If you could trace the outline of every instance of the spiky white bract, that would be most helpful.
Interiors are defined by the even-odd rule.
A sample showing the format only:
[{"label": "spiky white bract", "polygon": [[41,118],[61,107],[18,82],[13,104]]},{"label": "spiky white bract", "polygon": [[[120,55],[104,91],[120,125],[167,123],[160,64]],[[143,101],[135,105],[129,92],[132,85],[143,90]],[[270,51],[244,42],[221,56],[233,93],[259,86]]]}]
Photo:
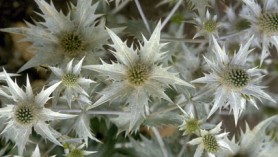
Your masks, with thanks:
[{"label": "spiky white bract", "polygon": [[270,125],[274,121],[278,119],[277,115],[268,118],[262,121],[258,124],[252,129],[250,129],[248,124],[246,122],[246,127],[245,132],[241,131],[241,134],[239,139],[236,143],[233,137],[233,141],[231,141],[233,144],[232,148],[232,152],[223,152],[221,156],[222,157],[273,157],[277,155],[278,151],[276,148],[278,148],[278,143],[267,133],[267,129]]},{"label": "spiky white bract", "polygon": [[202,155],[204,150],[207,152],[209,157],[215,157],[220,151],[224,149],[232,151],[227,141],[226,142],[228,133],[226,132],[218,134],[221,130],[222,121],[216,127],[208,131],[204,130],[199,131],[201,132],[201,133],[200,137],[198,137],[188,142],[188,144],[193,145],[198,145],[194,155],[194,157],[201,157]]},{"label": "spiky white bract", "polygon": [[66,63],[73,58],[81,59],[84,56],[86,56],[85,61],[87,63],[93,64],[97,63],[96,56],[98,56],[95,52],[100,50],[107,41],[109,37],[105,29],[105,24],[104,20],[99,20],[102,14],[95,14],[98,4],[99,3],[92,4],[92,0],[78,0],[76,5],[70,4],[68,15],[64,15],[61,11],[56,10],[52,2],[49,4],[43,0],[35,0],[42,13],[37,13],[45,20],[42,22],[35,21],[35,25],[27,22],[27,28],[10,28],[2,29],[2,31],[14,33],[23,34],[25,37],[24,41],[30,41],[35,49],[35,56],[20,68],[19,72],[42,64],[51,65],[61,65]]},{"label": "spiky white bract", "polygon": [[68,63],[66,67],[62,69],[61,68],[53,67],[49,67],[53,73],[59,79],[54,79],[50,82],[53,83],[59,82],[61,83],[53,93],[54,96],[53,103],[56,104],[61,95],[62,92],[64,92],[63,95],[66,96],[67,102],[70,108],[71,106],[72,101],[76,101],[80,104],[90,104],[91,102],[88,97],[89,97],[88,93],[87,92],[90,86],[90,84],[94,82],[93,80],[82,77],[81,73],[81,69],[83,61],[85,57],[83,57],[77,64],[73,66],[73,63],[74,59],[73,59],[69,62]]},{"label": "spiky white bract", "polygon": [[102,65],[87,65],[82,67],[87,69],[96,71],[109,78],[113,83],[99,93],[103,96],[87,109],[90,109],[97,106],[117,98],[127,96],[127,101],[130,106],[132,118],[131,117],[130,129],[134,126],[137,121],[145,115],[144,107],[148,105],[148,101],[150,96],[162,98],[170,102],[172,102],[170,98],[164,93],[165,87],[172,85],[182,85],[190,87],[194,87],[193,86],[179,78],[177,74],[168,72],[169,67],[164,67],[159,64],[165,52],[161,52],[161,48],[166,44],[159,44],[160,38],[161,25],[159,21],[149,40],[147,40],[143,35],[144,45],[141,44],[139,49],[133,50],[133,46],[129,47],[112,31],[108,28],[107,30],[114,44],[110,45],[116,50],[111,52],[117,59],[117,63],[108,64],[102,61]]},{"label": "spiky white bract", "polygon": [[231,58],[225,53],[225,47],[221,48],[213,36],[214,48],[213,50],[216,57],[216,61],[212,61],[204,57],[208,65],[212,71],[210,74],[205,74],[205,76],[197,79],[191,82],[198,83],[206,83],[208,87],[215,90],[215,94],[214,103],[212,108],[208,116],[209,118],[218,108],[230,106],[230,110],[233,110],[234,119],[236,125],[240,115],[245,108],[248,101],[257,108],[257,106],[254,97],[259,99],[263,98],[275,102],[269,95],[262,90],[262,89],[266,87],[258,85],[260,80],[262,76],[257,68],[247,68],[247,58],[250,52],[249,47],[251,43],[253,38],[250,38],[248,42],[242,46],[242,44],[240,48],[236,54]]},{"label": "spiky white bract", "polygon": [[264,0],[262,5],[260,5],[257,1],[253,0],[243,0],[244,4],[245,4],[243,7],[241,13],[240,11],[240,16],[241,16],[250,22],[251,24],[250,28],[246,29],[244,35],[241,35],[241,40],[247,40],[252,36],[254,35],[254,39],[253,44],[259,47],[261,47],[262,51],[261,50],[260,64],[262,64],[266,57],[270,55],[269,49],[270,45],[275,45],[277,51],[278,49],[278,22],[277,24],[278,16],[278,1],[274,0]]},{"label": "spiky white bract", "polygon": [[0,109],[0,117],[6,118],[7,121],[5,129],[1,133],[4,137],[13,141],[18,148],[19,155],[22,155],[25,147],[29,139],[29,136],[32,132],[32,128],[34,128],[35,132],[54,143],[58,145],[61,145],[59,141],[56,138],[61,135],[52,128],[45,122],[61,119],[66,119],[70,118],[75,117],[75,115],[63,114],[51,111],[51,110],[44,107],[45,103],[51,98],[50,95],[60,83],[57,83],[51,86],[46,89],[42,89],[37,95],[34,95],[29,80],[28,75],[26,82],[26,91],[24,92],[10,77],[4,70],[5,75],[8,86],[9,93],[3,96],[9,96],[7,97],[12,102],[5,107]]},{"label": "spiky white bract", "polygon": [[86,146],[88,146],[88,140],[89,138],[95,141],[100,142],[94,135],[91,131],[90,125],[90,121],[89,116],[85,111],[81,113],[77,118],[77,120],[76,120],[74,125],[73,126],[73,130],[75,131],[79,138],[82,138],[85,142]]}]

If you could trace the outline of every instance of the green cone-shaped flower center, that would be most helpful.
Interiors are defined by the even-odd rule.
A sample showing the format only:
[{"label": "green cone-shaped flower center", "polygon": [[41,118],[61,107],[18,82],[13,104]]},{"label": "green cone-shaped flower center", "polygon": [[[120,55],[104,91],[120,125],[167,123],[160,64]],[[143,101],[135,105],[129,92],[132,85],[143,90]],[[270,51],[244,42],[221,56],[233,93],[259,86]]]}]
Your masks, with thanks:
[{"label": "green cone-shaped flower center", "polygon": [[191,134],[198,130],[199,130],[199,124],[198,120],[194,119],[191,119],[187,121],[186,124],[185,128],[188,133]]},{"label": "green cone-shaped flower center", "polygon": [[267,14],[263,14],[260,18],[259,21],[259,25],[262,31],[268,34],[274,34],[278,33],[278,13],[271,13]]},{"label": "green cone-shaped flower center", "polygon": [[219,147],[219,146],[216,139],[213,135],[209,134],[208,134],[204,136],[203,139],[204,147],[206,151],[212,153],[216,153],[218,151]]},{"label": "green cone-shaped flower center", "polygon": [[14,110],[15,121],[21,125],[25,126],[26,125],[30,125],[36,120],[36,116],[37,112],[38,111],[34,105],[35,104],[19,104],[18,106],[17,104],[15,111]]},{"label": "green cone-shaped flower center", "polygon": [[78,76],[72,73],[68,73],[64,75],[63,74],[62,81],[63,85],[67,87],[72,87],[76,85],[77,84]]},{"label": "green cone-shaped flower center", "polygon": [[139,86],[141,85],[148,79],[149,75],[149,68],[146,66],[140,63],[137,63],[137,64],[128,70],[127,74],[127,78],[130,83],[134,85]]},{"label": "green cone-shaped flower center", "polygon": [[67,157],[84,157],[82,150],[78,149],[75,149],[71,150]]},{"label": "green cone-shaped flower center", "polygon": [[208,32],[212,32],[216,30],[217,26],[217,22],[212,20],[209,20],[205,22],[204,25],[204,29]]},{"label": "green cone-shaped flower center", "polygon": [[249,81],[249,77],[248,73],[244,70],[239,68],[235,68],[233,69],[228,69],[224,74],[223,82],[224,80],[224,85],[228,86],[232,88],[241,88],[245,87],[248,83]]},{"label": "green cone-shaped flower center", "polygon": [[84,44],[80,36],[73,32],[69,33],[65,33],[62,37],[60,41],[60,44],[63,50],[65,55],[69,57],[74,57],[78,56],[78,55],[84,48]]}]

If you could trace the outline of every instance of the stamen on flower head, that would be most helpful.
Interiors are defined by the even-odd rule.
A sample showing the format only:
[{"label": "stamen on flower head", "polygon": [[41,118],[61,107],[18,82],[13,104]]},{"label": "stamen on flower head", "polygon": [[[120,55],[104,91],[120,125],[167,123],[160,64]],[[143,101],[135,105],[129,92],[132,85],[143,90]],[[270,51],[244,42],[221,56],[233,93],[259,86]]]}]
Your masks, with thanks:
[{"label": "stamen on flower head", "polygon": [[69,32],[71,33],[67,33],[63,34],[63,35],[60,41],[60,44],[63,50],[65,55],[72,58],[78,56],[80,52],[84,49],[84,44],[80,36],[74,32]]},{"label": "stamen on flower head", "polygon": [[209,20],[205,22],[204,25],[204,30],[206,30],[208,32],[212,32],[216,30],[217,26],[217,22],[212,20]]},{"label": "stamen on flower head", "polygon": [[204,136],[203,139],[204,147],[206,151],[212,153],[216,153],[218,151],[219,147],[219,146],[216,139],[213,135],[209,134],[208,134]]},{"label": "stamen on flower head", "polygon": [[260,17],[259,22],[260,29],[264,32],[271,35],[273,34],[277,34],[278,32],[278,13],[266,13],[268,14],[264,14]]},{"label": "stamen on flower head", "polygon": [[129,82],[130,83],[136,86],[139,86],[143,84],[149,77],[150,70],[147,66],[140,62],[138,62],[127,71],[127,78]]},{"label": "stamen on flower head", "polygon": [[230,68],[225,71],[223,77],[222,76],[222,81],[224,85],[234,89],[239,89],[244,87],[248,84],[250,79],[248,74],[244,69],[238,68]]},{"label": "stamen on flower head", "polygon": [[68,73],[62,76],[62,82],[64,86],[68,87],[72,87],[76,85],[77,84],[78,76],[72,73]]},{"label": "stamen on flower head", "polygon": [[14,114],[15,120],[20,126],[29,126],[33,124],[36,121],[38,112],[39,111],[37,107],[34,104],[30,103],[32,104],[26,103],[22,103],[24,104],[18,104],[15,108]]}]

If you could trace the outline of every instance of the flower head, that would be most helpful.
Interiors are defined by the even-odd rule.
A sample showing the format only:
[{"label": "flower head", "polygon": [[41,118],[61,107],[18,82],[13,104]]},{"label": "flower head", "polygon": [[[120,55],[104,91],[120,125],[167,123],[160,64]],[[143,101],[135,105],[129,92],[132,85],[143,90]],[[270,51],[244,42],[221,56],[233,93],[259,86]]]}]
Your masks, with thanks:
[{"label": "flower head", "polygon": [[275,102],[269,95],[262,90],[262,86],[257,85],[260,79],[261,79],[259,70],[255,68],[249,69],[247,67],[246,61],[249,53],[252,51],[248,50],[252,38],[243,46],[241,46],[238,52],[230,59],[227,55],[224,48],[222,50],[214,37],[213,36],[214,47],[214,51],[216,56],[216,61],[211,61],[205,57],[205,59],[212,71],[210,74],[205,74],[205,76],[201,78],[197,79],[191,82],[200,83],[206,83],[209,88],[216,90],[215,94],[214,103],[212,108],[208,116],[209,118],[218,108],[230,106],[230,110],[233,110],[235,122],[237,125],[238,117],[240,116],[246,105],[246,102],[250,102],[257,108],[254,98],[264,98],[269,100]]},{"label": "flower head", "polygon": [[254,39],[253,44],[262,48],[261,59],[261,63],[259,64],[262,64],[265,58],[269,56],[269,48],[270,44],[275,46],[278,51],[278,11],[277,13],[278,5],[278,1],[272,0],[266,0],[262,2],[265,2],[261,5],[255,1],[253,0],[243,0],[243,2],[247,5],[244,5],[240,14],[243,18],[244,18],[250,23],[251,23],[250,27],[245,31],[245,35],[242,35],[242,40],[247,40],[252,36],[254,36]]},{"label": "flower head", "polygon": [[19,154],[22,155],[26,144],[29,138],[29,136],[32,132],[32,128],[34,128],[35,132],[54,143],[58,145],[61,145],[59,141],[56,139],[59,135],[59,133],[50,127],[46,122],[59,119],[66,119],[74,117],[76,115],[71,115],[54,112],[44,107],[45,103],[50,99],[50,95],[60,83],[56,83],[48,88],[43,90],[35,96],[34,95],[27,75],[26,88],[25,92],[18,86],[16,82],[13,82],[9,75],[4,71],[6,79],[8,86],[9,93],[4,95],[3,95],[12,101],[12,104],[9,104],[5,107],[0,109],[0,117],[6,118],[7,124],[5,128],[2,132],[5,138],[11,139],[18,147]]},{"label": "flower head", "polygon": [[197,32],[194,37],[195,38],[200,36],[204,36],[208,38],[210,42],[212,40],[212,36],[218,36],[218,30],[220,26],[221,28],[221,23],[217,22],[217,15],[211,16],[210,12],[207,10],[205,17],[198,17],[194,19],[196,22]]},{"label": "flower head", "polygon": [[27,23],[28,28],[7,28],[1,30],[8,32],[22,34],[26,36],[25,41],[28,41],[32,43],[36,53],[34,57],[24,65],[19,71],[25,70],[29,68],[37,66],[41,64],[54,65],[63,65],[73,58],[81,59],[81,58],[86,55],[85,62],[94,63],[98,60],[94,58],[98,58],[94,52],[99,51],[107,41],[109,37],[104,27],[105,23],[103,20],[99,20],[102,14],[95,14],[98,4],[99,3],[92,4],[92,0],[78,0],[76,6],[70,3],[69,11],[66,15],[56,10],[52,2],[49,4],[43,0],[34,0],[37,4],[42,12],[40,15],[44,20],[43,22],[39,22],[35,21],[35,25]]},{"label": "flower head", "polygon": [[126,46],[126,43],[121,41],[119,37],[109,29],[107,29],[110,36],[114,44],[112,46],[116,51],[111,51],[113,55],[117,58],[117,63],[108,64],[102,61],[103,65],[91,65],[83,66],[84,68],[96,71],[101,73],[105,76],[108,76],[111,81],[112,79],[112,84],[105,89],[101,92],[102,97],[99,99],[90,107],[88,109],[95,107],[109,101],[120,97],[127,96],[127,101],[130,106],[131,112],[133,116],[131,123],[131,128],[144,113],[144,107],[148,105],[148,101],[150,96],[162,98],[170,102],[172,101],[164,92],[165,87],[172,85],[183,85],[187,86],[192,87],[190,84],[178,78],[177,74],[168,72],[169,67],[166,68],[159,64],[165,52],[161,52],[161,48],[166,44],[159,44],[160,36],[160,26],[161,28],[160,21],[148,41],[144,36],[144,45],[140,45],[140,49],[135,50],[131,47]]},{"label": "flower head", "polygon": [[198,143],[198,146],[194,155],[194,157],[201,157],[203,153],[204,149],[207,152],[210,157],[213,157],[223,149],[231,150],[231,149],[227,142],[225,141],[227,137],[228,133],[224,132],[225,133],[218,134],[221,130],[220,128],[222,124],[223,123],[219,123],[217,126],[209,131],[203,130],[201,130],[201,137],[198,137],[188,142],[188,144],[193,145],[197,145]]},{"label": "flower head", "polygon": [[179,130],[184,131],[183,134],[184,135],[193,134],[197,134],[197,135],[199,134],[201,121],[194,117],[193,113],[191,111],[189,114],[187,113],[178,105],[179,109],[183,112],[184,116],[184,120],[183,123],[179,126]]},{"label": "flower head", "polygon": [[74,67],[73,64],[73,59],[69,62],[65,68],[63,69],[55,67],[49,67],[52,71],[57,78],[58,76],[58,80],[53,79],[51,83],[61,82],[59,83],[61,83],[59,87],[54,91],[54,99],[53,103],[56,104],[62,92],[63,92],[66,97],[68,105],[71,107],[71,103],[76,100],[77,101],[81,104],[83,103],[90,104],[89,96],[86,91],[89,89],[91,83],[95,82],[91,79],[87,79],[81,76],[81,68],[84,58],[84,56]]}]

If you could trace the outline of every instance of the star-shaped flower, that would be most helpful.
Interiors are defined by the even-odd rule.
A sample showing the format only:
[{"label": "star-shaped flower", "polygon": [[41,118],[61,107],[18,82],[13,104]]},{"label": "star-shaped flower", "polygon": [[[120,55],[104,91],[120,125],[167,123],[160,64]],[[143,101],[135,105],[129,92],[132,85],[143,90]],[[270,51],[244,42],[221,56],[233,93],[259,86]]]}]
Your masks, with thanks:
[{"label": "star-shaped flower", "polygon": [[269,56],[270,53],[269,50],[270,45],[274,45],[278,51],[278,22],[277,24],[278,18],[278,1],[274,0],[264,0],[262,5],[256,1],[254,0],[243,0],[243,2],[247,5],[244,5],[240,14],[240,16],[241,16],[251,23],[250,27],[244,31],[244,35],[241,35],[242,40],[247,40],[252,36],[254,36],[254,39],[253,44],[257,46],[262,48],[261,56],[260,60],[261,60],[260,64],[262,64],[265,58]]},{"label": "star-shaped flower", "polygon": [[91,102],[88,97],[89,97],[88,93],[87,92],[90,86],[90,84],[94,82],[93,80],[89,79],[87,79],[81,76],[81,68],[84,58],[84,56],[74,67],[73,64],[73,59],[70,61],[64,69],[59,68],[55,67],[49,67],[54,74],[59,79],[53,79],[50,84],[53,84],[59,82],[61,83],[59,87],[53,92],[54,96],[54,104],[56,104],[61,95],[62,92],[64,92],[63,95],[65,95],[69,106],[70,108],[71,106],[72,101],[76,101],[80,104],[90,104]]},{"label": "star-shaped flower", "polygon": [[259,69],[255,68],[248,68],[246,62],[247,62],[247,58],[251,50],[248,50],[251,42],[252,38],[243,46],[241,46],[237,53],[231,58],[229,58],[225,51],[225,48],[221,48],[213,36],[214,48],[214,52],[216,56],[216,60],[212,61],[204,57],[208,65],[212,71],[210,74],[205,74],[205,76],[197,79],[191,82],[198,83],[207,83],[208,88],[217,90],[215,92],[214,104],[208,116],[209,118],[218,108],[230,106],[230,110],[233,110],[235,124],[237,124],[238,119],[244,109],[245,109],[247,101],[251,103],[256,107],[257,107],[254,97],[259,99],[264,98],[269,100],[275,102],[269,95],[262,90],[263,86],[258,85],[261,78]]},{"label": "star-shaped flower", "polygon": [[147,106],[150,96],[162,98],[170,102],[172,102],[170,98],[164,93],[165,88],[171,85],[182,85],[190,87],[194,87],[193,86],[179,78],[176,73],[172,73],[168,71],[169,67],[165,67],[160,63],[165,52],[161,52],[161,48],[167,44],[159,44],[160,37],[161,25],[160,21],[148,41],[143,35],[144,44],[141,44],[139,49],[133,50],[133,46],[129,47],[114,33],[109,28],[107,30],[114,44],[112,46],[115,50],[110,52],[117,58],[117,62],[109,64],[102,61],[102,65],[91,65],[83,66],[84,68],[96,71],[109,78],[113,83],[99,93],[103,96],[87,109],[90,109],[106,102],[117,98],[127,96],[127,101],[130,106],[132,118],[131,117],[130,130],[140,118],[145,115],[145,111],[144,107]]},{"label": "star-shaped flower", "polygon": [[3,108],[0,108],[0,117],[6,118],[7,124],[5,128],[2,132],[2,136],[13,141],[18,147],[18,151],[21,156],[32,132],[32,128],[34,128],[35,132],[42,136],[44,138],[46,138],[57,145],[61,145],[59,141],[56,138],[61,135],[52,128],[46,122],[54,120],[62,119],[66,119],[71,118],[76,116],[54,112],[49,109],[44,107],[45,103],[50,99],[51,94],[60,83],[57,83],[51,86],[46,89],[42,89],[42,91],[36,95],[33,94],[32,88],[30,84],[28,76],[27,75],[26,88],[25,93],[10,77],[4,70],[5,75],[8,86],[7,89],[10,92],[2,96],[4,96],[11,100],[11,104],[7,104],[7,106]]},{"label": "star-shaped flower", "polygon": [[27,27],[17,28],[9,28],[1,29],[2,31],[20,34],[24,35],[25,37],[24,41],[28,41],[31,42],[35,52],[35,56],[19,69],[22,71],[32,67],[38,66],[42,64],[51,65],[63,65],[69,62],[73,58],[80,59],[84,56],[86,56],[85,61],[88,64],[94,64],[98,62],[96,58],[100,55],[97,53],[101,50],[103,45],[106,44],[109,37],[105,29],[105,24],[104,20],[100,18],[103,15],[95,13],[98,3],[92,4],[92,0],[77,0],[76,6],[70,3],[68,10],[70,11],[65,15],[56,9],[52,2],[50,4],[43,0],[35,0],[42,13],[38,14],[43,18],[43,22],[34,21],[35,25],[27,22]]},{"label": "star-shaped flower", "polygon": [[198,137],[188,142],[188,144],[193,145],[198,145],[194,155],[194,157],[201,157],[203,153],[204,150],[208,153],[209,157],[213,157],[223,149],[226,149],[231,151],[231,149],[227,142],[224,140],[226,140],[225,137],[227,138],[228,133],[226,132],[219,134],[218,134],[221,130],[220,126],[221,128],[222,123],[220,122],[216,127],[208,131],[204,130],[201,130],[201,137]]}]

